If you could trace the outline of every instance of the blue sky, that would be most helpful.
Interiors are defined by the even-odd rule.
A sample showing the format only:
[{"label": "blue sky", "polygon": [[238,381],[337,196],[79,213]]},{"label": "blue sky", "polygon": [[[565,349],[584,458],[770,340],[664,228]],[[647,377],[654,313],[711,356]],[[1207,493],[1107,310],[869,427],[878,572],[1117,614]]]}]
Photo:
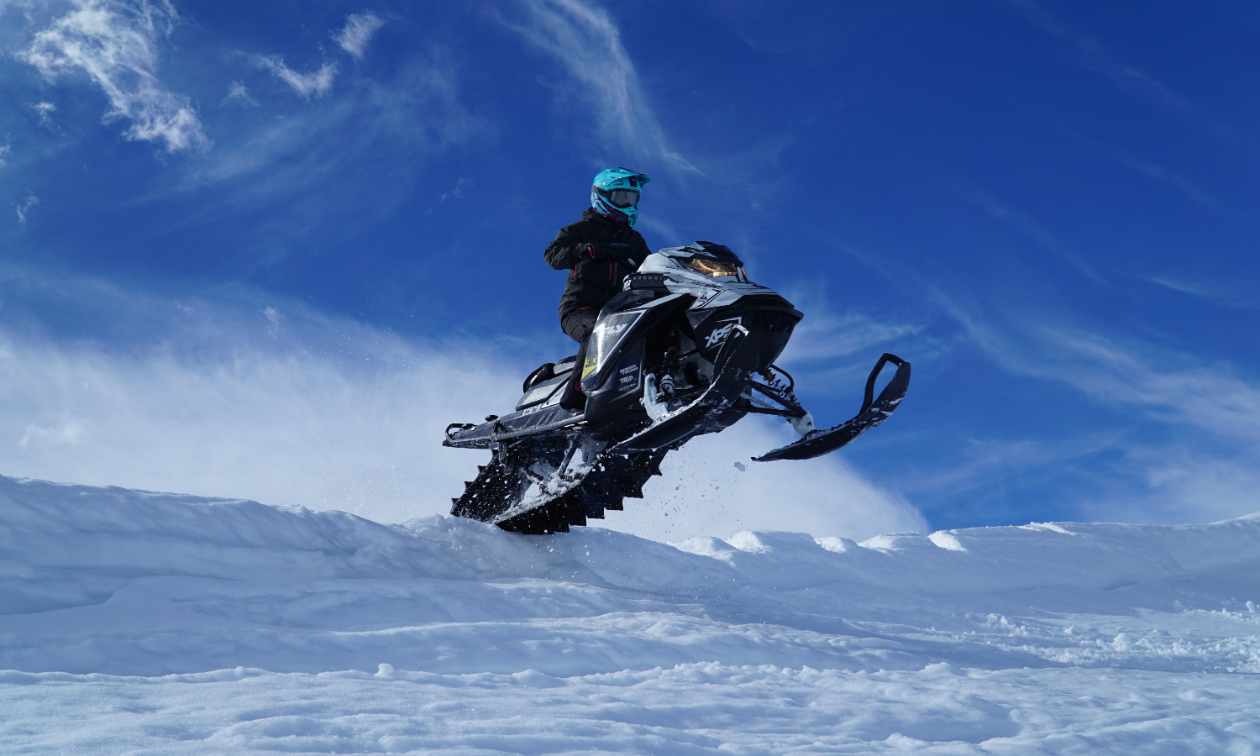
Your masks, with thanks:
[{"label": "blue sky", "polygon": [[[277,3],[0,0],[0,344],[4,349],[0,473],[243,496],[284,503],[355,501],[380,518],[440,509],[448,479],[479,461],[435,448],[433,426],[502,410],[524,370],[572,350],[554,314],[564,277],[541,262],[542,247],[585,206],[590,179],[600,168],[623,164],[654,176],[641,204],[640,229],[653,249],[708,238],[738,250],[754,279],[787,294],[807,315],[783,360],[817,418],[838,423],[857,410],[864,373],[885,350],[914,362],[912,393],[894,419],[835,459],[777,474],[866,489],[937,528],[1052,520],[1207,521],[1260,511],[1260,381],[1257,207],[1260,119],[1255,56],[1260,10],[1247,3],[1052,2],[886,3],[508,0],[480,3]],[[723,470],[774,443],[767,429],[737,449],[728,440],[704,453]],[[388,515],[362,503],[382,495],[394,502]],[[417,479],[398,469],[441,470]]]}]

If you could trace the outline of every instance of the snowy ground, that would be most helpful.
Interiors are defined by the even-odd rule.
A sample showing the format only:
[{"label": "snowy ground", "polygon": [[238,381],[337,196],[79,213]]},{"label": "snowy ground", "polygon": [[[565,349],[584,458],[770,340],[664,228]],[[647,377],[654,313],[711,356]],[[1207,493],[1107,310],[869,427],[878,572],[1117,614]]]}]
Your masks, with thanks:
[{"label": "snowy ground", "polygon": [[791,533],[753,533],[667,545],[608,530],[584,529],[556,537],[518,537],[478,523],[438,517],[387,527],[346,514],[0,478],[0,671],[0,753],[224,754],[229,753],[615,753],[1260,754],[1260,518],[1184,527],[1063,524],[882,536],[863,543]]}]

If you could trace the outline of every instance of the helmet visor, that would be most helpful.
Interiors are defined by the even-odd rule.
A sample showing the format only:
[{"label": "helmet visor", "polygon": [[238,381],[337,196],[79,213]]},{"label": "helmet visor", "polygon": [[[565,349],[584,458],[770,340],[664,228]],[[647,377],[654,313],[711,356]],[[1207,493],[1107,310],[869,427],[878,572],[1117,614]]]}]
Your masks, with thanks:
[{"label": "helmet visor", "polygon": [[638,191],[626,189],[616,189],[609,192],[608,199],[616,207],[620,208],[637,207],[640,195]]}]

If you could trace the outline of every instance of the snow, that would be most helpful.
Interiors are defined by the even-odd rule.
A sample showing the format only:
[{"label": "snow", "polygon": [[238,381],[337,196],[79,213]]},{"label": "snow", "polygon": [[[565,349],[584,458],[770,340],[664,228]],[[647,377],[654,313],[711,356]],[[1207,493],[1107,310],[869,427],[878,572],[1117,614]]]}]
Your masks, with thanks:
[{"label": "snow", "polygon": [[548,538],[507,534],[485,524],[437,516],[386,526],[345,513],[276,508],[248,502],[0,478],[0,753],[222,754],[227,753],[601,753],[1260,754],[1260,517],[1188,526],[1057,523],[880,536],[865,541],[785,532],[753,532],[667,544],[594,527]]}]

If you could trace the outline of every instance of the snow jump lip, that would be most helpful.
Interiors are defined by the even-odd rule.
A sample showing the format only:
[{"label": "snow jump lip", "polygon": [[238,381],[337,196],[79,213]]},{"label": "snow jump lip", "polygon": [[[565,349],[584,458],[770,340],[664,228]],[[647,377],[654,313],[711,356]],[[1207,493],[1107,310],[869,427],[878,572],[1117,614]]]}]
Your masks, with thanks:
[{"label": "snow jump lip", "polygon": [[[854,418],[840,425],[811,432],[796,442],[774,450],[759,457],[752,457],[753,461],[804,460],[828,454],[846,445],[867,431],[883,423],[899,405],[907,393],[911,371],[911,364],[890,353],[885,353],[876,364],[867,381],[862,409]],[[878,398],[872,401],[874,385],[884,366],[890,362],[898,366],[897,372],[880,394]]]}]

